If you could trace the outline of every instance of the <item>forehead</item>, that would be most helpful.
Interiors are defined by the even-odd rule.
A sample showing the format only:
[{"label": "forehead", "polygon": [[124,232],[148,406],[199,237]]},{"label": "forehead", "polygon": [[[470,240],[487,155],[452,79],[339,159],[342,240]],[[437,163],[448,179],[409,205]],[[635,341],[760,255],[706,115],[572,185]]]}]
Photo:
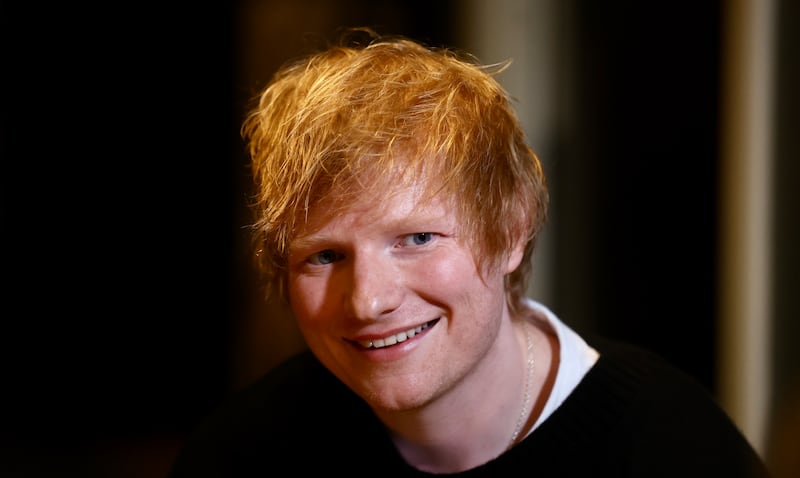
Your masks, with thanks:
[{"label": "forehead", "polygon": [[360,223],[388,219],[401,220],[417,216],[433,214],[455,216],[452,197],[440,189],[440,184],[427,174],[412,174],[404,171],[387,175],[363,174],[356,178],[336,185],[311,205],[297,221],[296,233],[303,235],[317,230],[335,218],[350,215],[358,218]]}]

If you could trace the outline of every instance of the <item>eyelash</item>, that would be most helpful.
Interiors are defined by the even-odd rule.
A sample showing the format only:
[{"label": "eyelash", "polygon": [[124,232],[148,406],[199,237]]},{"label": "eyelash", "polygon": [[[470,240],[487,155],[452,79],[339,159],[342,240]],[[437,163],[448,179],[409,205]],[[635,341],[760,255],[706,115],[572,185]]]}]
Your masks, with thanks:
[{"label": "eyelash", "polygon": [[[327,265],[341,258],[342,255],[331,249],[326,249],[312,255],[308,257],[307,262],[311,264],[316,266]],[[333,255],[329,262],[323,262],[319,259],[324,255]]]},{"label": "eyelash", "polygon": [[[429,243],[435,238],[436,234],[431,232],[419,232],[403,236],[400,241],[400,246],[405,247],[418,247],[426,245]],[[325,249],[309,256],[306,261],[313,265],[328,265],[342,258],[344,256],[332,249]],[[417,238],[425,241],[421,243],[416,243]],[[328,256],[327,259],[320,259],[324,256]]]},{"label": "eyelash", "polygon": [[423,243],[419,244],[413,243],[408,245],[415,246],[420,246],[424,245],[433,240],[434,233],[428,232],[418,232],[420,233],[415,233],[404,236],[401,242],[405,243],[406,240],[412,240],[419,238],[423,235],[427,240]]}]

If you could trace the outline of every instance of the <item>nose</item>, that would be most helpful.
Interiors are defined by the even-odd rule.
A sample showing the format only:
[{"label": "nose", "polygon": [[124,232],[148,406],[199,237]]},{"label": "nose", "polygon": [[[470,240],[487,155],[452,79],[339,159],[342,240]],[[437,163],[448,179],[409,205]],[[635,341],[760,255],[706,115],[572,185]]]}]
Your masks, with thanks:
[{"label": "nose", "polygon": [[383,252],[375,253],[359,253],[352,260],[350,270],[350,287],[345,289],[345,298],[346,306],[354,318],[361,320],[377,320],[397,309],[402,301],[401,272],[392,261],[390,255]]}]

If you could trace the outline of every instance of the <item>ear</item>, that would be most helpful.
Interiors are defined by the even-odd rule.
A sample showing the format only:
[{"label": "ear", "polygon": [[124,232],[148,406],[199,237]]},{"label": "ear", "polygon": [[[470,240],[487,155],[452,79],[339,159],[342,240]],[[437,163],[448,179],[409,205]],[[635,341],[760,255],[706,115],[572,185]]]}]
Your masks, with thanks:
[{"label": "ear", "polygon": [[504,266],[505,266],[504,274],[509,274],[518,268],[524,256],[526,244],[526,242],[523,235],[517,235],[514,241],[513,246],[506,258]]}]

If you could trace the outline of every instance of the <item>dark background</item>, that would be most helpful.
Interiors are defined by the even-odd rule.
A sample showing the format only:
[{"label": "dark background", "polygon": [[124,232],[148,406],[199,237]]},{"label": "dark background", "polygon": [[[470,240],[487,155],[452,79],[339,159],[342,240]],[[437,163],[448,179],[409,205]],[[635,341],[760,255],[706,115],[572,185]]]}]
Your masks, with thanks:
[{"label": "dark background", "polygon": [[[186,431],[237,386],[236,336],[256,294],[245,248],[247,176],[244,148],[237,133],[248,99],[279,63],[302,50],[309,31],[329,36],[337,26],[371,25],[386,33],[402,33],[430,43],[460,46],[463,40],[453,21],[459,2],[350,2],[260,2],[276,12],[264,38],[270,42],[258,72],[243,72],[239,8],[254,2],[82,6],[69,3],[2,2],[2,204],[2,387],[0,473],[5,476],[163,476]],[[560,217],[554,310],[581,329],[626,339],[654,349],[715,391],[717,195],[722,3],[716,2],[574,2],[577,125],[572,133],[557,139],[552,175]],[[796,49],[784,46],[781,56],[781,126],[775,133],[781,140],[776,215],[785,224],[796,224],[796,178],[797,70]],[[776,307],[785,316],[796,311],[797,227],[785,226],[776,240],[783,244],[778,285]],[[796,45],[796,7],[781,1],[783,45]],[[795,321],[780,321],[780,337],[798,337]]]}]

